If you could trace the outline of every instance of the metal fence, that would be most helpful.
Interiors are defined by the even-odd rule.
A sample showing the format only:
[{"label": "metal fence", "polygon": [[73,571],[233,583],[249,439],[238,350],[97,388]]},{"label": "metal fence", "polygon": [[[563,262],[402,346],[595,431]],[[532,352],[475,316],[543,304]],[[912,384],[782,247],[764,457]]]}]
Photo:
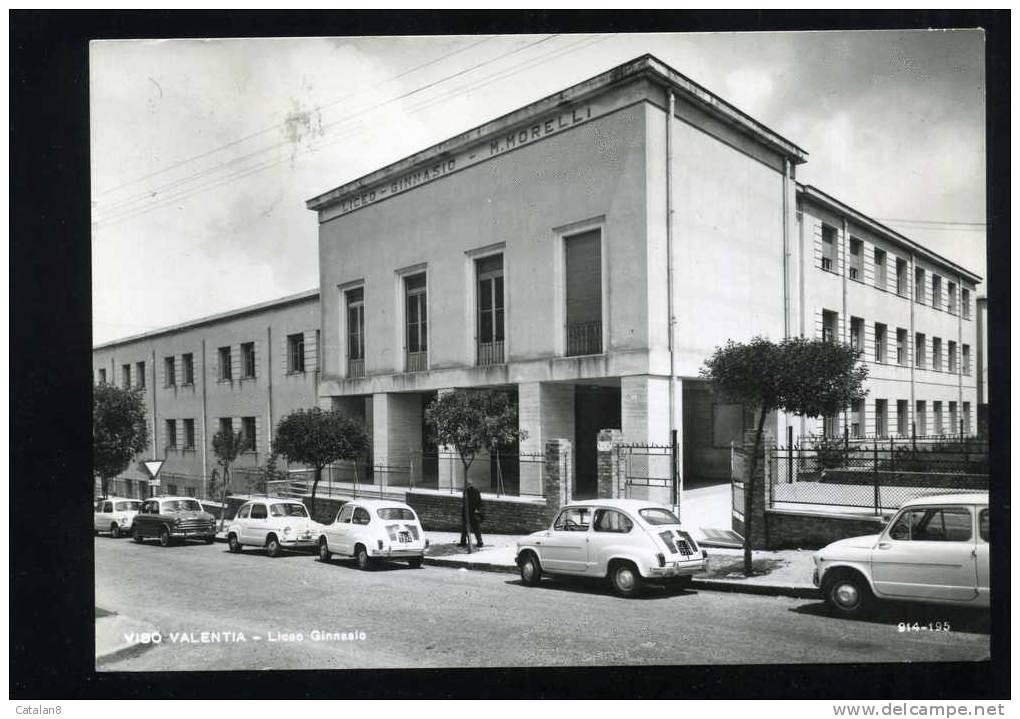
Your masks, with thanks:
[{"label": "metal fence", "polygon": [[[500,453],[497,460],[496,455],[483,455],[475,458],[468,471],[468,478],[479,491],[502,496],[544,496],[545,459],[542,453]],[[464,472],[460,456],[455,452],[441,452],[429,453],[415,452],[410,457],[410,486],[456,493],[461,491]]]},{"label": "metal fence", "polygon": [[617,489],[617,496],[631,498],[634,487],[656,487],[669,489],[672,494],[674,478],[673,468],[676,455],[676,448],[670,445],[646,444],[615,444],[618,469],[617,475],[620,485]]}]

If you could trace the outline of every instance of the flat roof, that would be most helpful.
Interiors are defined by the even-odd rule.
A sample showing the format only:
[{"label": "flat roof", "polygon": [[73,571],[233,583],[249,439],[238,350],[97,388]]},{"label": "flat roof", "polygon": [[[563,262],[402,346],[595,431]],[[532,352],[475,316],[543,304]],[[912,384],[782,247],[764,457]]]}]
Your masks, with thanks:
[{"label": "flat roof", "polygon": [[811,185],[805,185],[798,183],[797,187],[798,195],[805,197],[818,204],[850,218],[859,224],[877,233],[904,245],[921,255],[940,264],[950,267],[960,275],[972,281],[976,284],[981,282],[983,278],[883,224]]},{"label": "flat roof", "polygon": [[105,349],[133,342],[150,339],[175,332],[236,318],[240,316],[310,300],[318,298],[320,290],[314,289],[276,299],[216,314],[134,335],[93,346],[93,350]]},{"label": "flat roof", "polygon": [[320,210],[346,195],[378,182],[391,175],[433,161],[438,157],[475,142],[480,142],[512,125],[518,124],[548,111],[553,108],[604,92],[616,85],[642,77],[647,77],[660,84],[667,85],[681,97],[707,113],[790,158],[795,165],[805,162],[808,153],[803,149],[650,54],[645,54],[600,74],[446,140],[316,196],[306,201],[306,207],[311,210]]}]

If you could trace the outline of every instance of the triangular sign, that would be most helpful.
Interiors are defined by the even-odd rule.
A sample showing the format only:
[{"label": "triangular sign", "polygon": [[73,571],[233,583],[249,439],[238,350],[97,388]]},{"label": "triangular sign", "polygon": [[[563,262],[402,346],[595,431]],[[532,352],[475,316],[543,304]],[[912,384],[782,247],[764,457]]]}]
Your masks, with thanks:
[{"label": "triangular sign", "polygon": [[155,479],[164,463],[164,460],[151,460],[142,462],[152,478]]}]

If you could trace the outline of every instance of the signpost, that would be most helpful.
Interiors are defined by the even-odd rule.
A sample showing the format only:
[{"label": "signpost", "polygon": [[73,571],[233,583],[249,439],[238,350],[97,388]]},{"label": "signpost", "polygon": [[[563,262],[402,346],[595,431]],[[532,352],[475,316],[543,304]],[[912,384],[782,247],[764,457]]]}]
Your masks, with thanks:
[{"label": "signpost", "polygon": [[143,461],[143,465],[150,476],[149,484],[150,486],[150,496],[153,496],[153,490],[159,486],[158,475],[164,463],[164,460],[154,460]]}]

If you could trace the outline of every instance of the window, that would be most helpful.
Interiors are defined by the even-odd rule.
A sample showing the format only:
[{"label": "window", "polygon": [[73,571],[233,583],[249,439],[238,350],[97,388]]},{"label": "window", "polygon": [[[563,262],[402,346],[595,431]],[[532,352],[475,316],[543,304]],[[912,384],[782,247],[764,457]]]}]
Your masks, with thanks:
[{"label": "window", "polygon": [[989,509],[980,509],[978,517],[978,529],[980,538],[986,542],[990,541],[990,528]]},{"label": "window", "polygon": [[956,284],[952,282],[947,282],[948,310],[951,314],[957,314],[957,288]]},{"label": "window", "polygon": [[172,387],[176,385],[176,377],[174,356],[164,358],[165,387]]},{"label": "window", "polygon": [[863,257],[863,244],[861,240],[854,238],[850,238],[849,243],[850,258],[849,269],[849,278],[853,280],[863,281],[863,269],[862,265]]},{"label": "window", "polygon": [[838,341],[838,314],[827,310],[823,310],[822,317],[822,340],[829,342],[834,342]]},{"label": "window", "polygon": [[255,378],[256,374],[256,369],[255,346],[254,342],[240,344],[242,378],[245,379]]},{"label": "window", "polygon": [[184,449],[195,449],[195,426],[194,419],[183,419],[184,441]]},{"label": "window", "polygon": [[185,488],[185,491],[188,496],[196,496],[197,494],[196,488],[194,486],[190,486]]},{"label": "window", "polygon": [[99,384],[105,384],[107,381],[107,375],[106,370],[102,368],[98,370],[98,380]]},{"label": "window", "polygon": [[166,447],[169,449],[173,449],[177,447],[177,432],[176,421],[172,419],[165,420],[166,436]]},{"label": "window", "polygon": [[934,431],[936,435],[941,435],[944,433],[943,420],[943,405],[941,401],[936,401],[933,403],[934,425]]},{"label": "window", "polygon": [[941,338],[933,337],[932,340],[932,368],[936,371],[942,371],[942,345]]},{"label": "window", "polygon": [[590,508],[584,507],[571,507],[561,511],[554,524],[554,530],[559,531],[588,531],[591,512]]},{"label": "window", "polygon": [[265,504],[253,504],[251,511],[251,519],[266,519],[268,516],[267,508]]},{"label": "window", "polygon": [[232,418],[219,418],[219,433],[229,434],[233,434],[233,427]]},{"label": "window", "polygon": [[971,433],[970,415],[971,409],[970,402],[962,402],[962,432],[965,436]]},{"label": "window", "polygon": [[478,337],[477,360],[478,365],[500,364],[504,362],[504,294],[503,255],[496,255],[476,260],[478,319]]},{"label": "window", "polygon": [[113,513],[113,503],[109,501],[105,501],[102,506],[102,513]]},{"label": "window", "polygon": [[907,366],[908,362],[908,352],[907,339],[908,333],[906,329],[901,328],[897,328],[897,340],[896,361],[898,365]]},{"label": "window", "polygon": [[889,531],[890,539],[901,541],[938,541],[969,542],[972,536],[972,515],[969,509],[961,507],[930,507],[909,510],[902,512]]},{"label": "window", "polygon": [[958,406],[956,401],[949,401],[948,405],[949,419],[949,433],[952,434],[959,432],[960,430],[958,414]]},{"label": "window", "polygon": [[862,437],[862,431],[864,408],[864,401],[859,399],[854,401],[851,405],[850,428],[850,433],[851,437],[858,438]]},{"label": "window", "polygon": [[350,504],[345,504],[338,514],[336,522],[341,523],[350,523],[353,513],[354,505]]},{"label": "window", "polygon": [[625,515],[618,511],[607,509],[601,509],[596,511],[593,529],[596,532],[621,533],[629,533],[633,527],[633,522]]},{"label": "window", "polygon": [[122,387],[127,388],[131,388],[131,368],[130,364],[125,364],[121,366],[121,381]]},{"label": "window", "polygon": [[602,353],[601,251],[600,233],[597,229],[565,238],[565,321],[566,325],[565,350],[568,357]]},{"label": "window", "polygon": [[183,385],[194,385],[194,368],[193,353],[187,353],[182,355],[182,363]]},{"label": "window", "polygon": [[943,309],[942,304],[942,295],[941,288],[942,290],[941,277],[934,274],[932,276],[932,307],[936,309]]},{"label": "window", "polygon": [[244,451],[256,452],[256,426],[255,417],[242,417],[242,447]]},{"label": "window", "polygon": [[218,348],[218,375],[220,381],[232,381],[231,348],[228,346]]},{"label": "window", "polygon": [[965,344],[962,347],[962,367],[964,375],[971,375],[970,356],[970,349],[969,345]]},{"label": "window", "polygon": [[831,272],[836,272],[836,229],[828,225],[822,224],[822,252],[821,265],[823,270]]},{"label": "window", "polygon": [[875,286],[883,290],[887,290],[887,268],[886,266],[887,256],[885,251],[875,247],[874,254],[875,276]]},{"label": "window", "polygon": [[919,435],[923,436],[927,434],[927,421],[926,402],[922,400],[917,400],[915,408],[915,421],[916,431]]},{"label": "window", "polygon": [[877,399],[875,403],[875,434],[879,437],[884,437],[888,436],[888,401],[884,399]]},{"label": "window", "polygon": [[270,505],[270,515],[276,517],[303,517],[307,518],[308,514],[304,505],[298,502],[289,502],[285,503],[278,503]]},{"label": "window", "polygon": [[369,512],[364,508],[359,506],[354,509],[352,517],[352,524],[366,525],[370,523],[371,519]]},{"label": "window", "polygon": [[955,374],[958,370],[957,361],[957,349],[956,342],[952,341],[948,341],[948,371]]},{"label": "window", "polygon": [[910,434],[909,413],[909,404],[907,400],[897,400],[897,434],[902,437],[906,437]]},{"label": "window", "polygon": [[897,294],[906,298],[908,289],[907,288],[907,261],[901,258],[896,258],[896,280]]},{"label": "window", "polygon": [[427,370],[428,364],[427,282],[425,272],[404,278],[405,296],[405,313],[406,331],[405,335],[406,359],[406,371],[410,372]]},{"label": "window", "polygon": [[360,287],[355,289],[349,290],[345,293],[347,312],[347,376],[352,377],[363,377],[365,372],[364,361],[365,342],[364,327],[364,288]]},{"label": "window", "polygon": [[823,417],[823,437],[834,438],[838,436],[838,421],[837,417],[833,415],[834,416]]},{"label": "window", "polygon": [[882,363],[886,362],[887,342],[887,327],[885,324],[876,322],[874,326],[875,336],[875,362]]},{"label": "window", "polygon": [[137,362],[135,366],[136,382],[138,386],[144,388],[146,384],[145,362],[143,361],[141,362]]},{"label": "window", "polygon": [[288,373],[303,373],[305,370],[304,333],[295,333],[287,336],[287,369]]},{"label": "window", "polygon": [[850,324],[850,340],[851,348],[858,352],[863,351],[864,343],[864,319],[857,317],[851,317]]},{"label": "window", "polygon": [[964,319],[970,319],[970,293],[968,289],[962,287],[961,292],[961,303],[962,315]]},{"label": "window", "polygon": [[252,509],[252,505],[243,505],[237,514],[238,518],[245,519],[249,517]]},{"label": "window", "polygon": [[177,485],[172,483],[171,483],[167,485],[168,494],[172,495],[176,495],[178,494]]},{"label": "window", "polygon": [[926,336],[922,333],[916,333],[915,338],[915,368],[924,368],[926,365],[926,356],[925,352],[926,346]]},{"label": "window", "polygon": [[921,268],[915,268],[915,276],[914,297],[915,301],[921,304],[924,304],[925,298],[925,271]]}]

